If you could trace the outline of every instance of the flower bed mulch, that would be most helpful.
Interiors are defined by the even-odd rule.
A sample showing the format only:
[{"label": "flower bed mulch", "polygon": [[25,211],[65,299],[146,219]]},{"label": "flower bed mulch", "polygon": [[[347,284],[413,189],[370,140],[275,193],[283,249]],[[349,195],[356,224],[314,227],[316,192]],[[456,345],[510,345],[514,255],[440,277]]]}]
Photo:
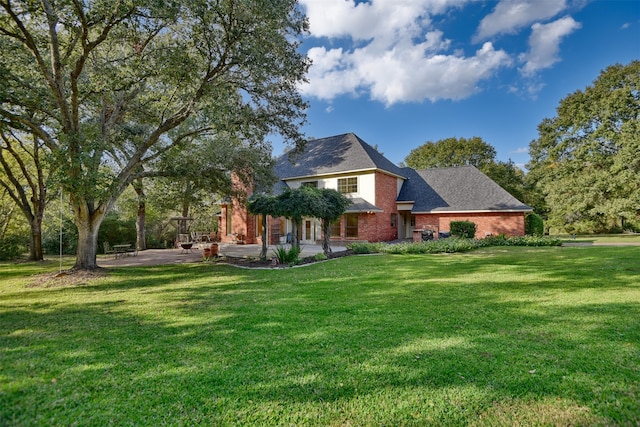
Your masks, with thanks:
[{"label": "flower bed mulch", "polygon": [[[232,265],[240,267],[253,268],[287,268],[291,266],[287,264],[275,264],[270,256],[267,260],[262,260],[252,257],[242,257],[224,256],[216,259],[211,258],[211,262]],[[346,250],[344,251],[331,252],[327,257],[327,259],[333,259],[353,255],[353,250]],[[300,259],[294,266],[313,264],[324,260],[317,260],[315,256],[309,256]]]}]

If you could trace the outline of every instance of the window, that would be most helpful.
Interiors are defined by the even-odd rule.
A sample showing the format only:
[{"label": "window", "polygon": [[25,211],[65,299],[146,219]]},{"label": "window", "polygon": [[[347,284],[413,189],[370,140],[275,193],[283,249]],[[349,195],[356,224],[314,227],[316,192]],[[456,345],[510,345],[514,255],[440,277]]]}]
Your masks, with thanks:
[{"label": "window", "polygon": [[303,187],[309,187],[318,188],[318,181],[305,181],[307,182],[302,182],[301,185]]},{"label": "window", "polygon": [[356,193],[358,190],[357,181],[357,177],[351,177],[347,178],[338,178],[338,191],[343,194],[348,193]]},{"label": "window", "polygon": [[228,235],[232,234],[232,205],[228,203],[226,211],[226,234]]},{"label": "window", "polygon": [[355,214],[345,214],[345,238],[358,238],[358,213]]},{"label": "window", "polygon": [[391,226],[392,228],[396,228],[397,226],[397,213],[391,213]]},{"label": "window", "polygon": [[339,237],[340,237],[340,231],[341,221],[339,217],[337,220],[333,221],[330,225],[330,236]]},{"label": "window", "polygon": [[415,215],[411,215],[410,220],[410,225],[411,227],[415,227],[416,223],[416,219]]},{"label": "window", "polygon": [[256,236],[260,238],[262,237],[263,227],[263,215],[260,214],[255,217],[256,223]]}]

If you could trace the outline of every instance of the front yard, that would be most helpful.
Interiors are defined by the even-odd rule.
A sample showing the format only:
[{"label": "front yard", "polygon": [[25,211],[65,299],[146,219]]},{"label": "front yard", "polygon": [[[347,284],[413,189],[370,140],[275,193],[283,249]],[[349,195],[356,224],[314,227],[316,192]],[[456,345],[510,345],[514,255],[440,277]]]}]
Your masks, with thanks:
[{"label": "front yard", "polygon": [[248,270],[208,263],[113,269],[109,275],[66,286],[51,286],[32,276],[46,269],[57,272],[57,264],[0,264],[0,425],[353,425],[638,425],[640,419],[640,247],[496,247],[460,254],[424,255],[379,255],[350,257],[288,270]]}]

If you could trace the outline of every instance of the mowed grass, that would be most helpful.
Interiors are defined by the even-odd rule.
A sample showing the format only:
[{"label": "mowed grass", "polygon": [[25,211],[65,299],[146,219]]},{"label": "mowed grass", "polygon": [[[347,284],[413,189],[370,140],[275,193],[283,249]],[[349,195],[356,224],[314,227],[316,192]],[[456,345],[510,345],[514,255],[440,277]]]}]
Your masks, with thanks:
[{"label": "mowed grass", "polygon": [[640,247],[505,248],[501,246],[462,254],[430,255],[380,255],[349,257],[300,268],[270,271],[206,264],[113,269],[107,277],[65,287],[33,286],[33,276],[44,268],[36,264],[0,265],[0,425],[332,425],[339,426],[390,425],[638,425],[640,421]]}]

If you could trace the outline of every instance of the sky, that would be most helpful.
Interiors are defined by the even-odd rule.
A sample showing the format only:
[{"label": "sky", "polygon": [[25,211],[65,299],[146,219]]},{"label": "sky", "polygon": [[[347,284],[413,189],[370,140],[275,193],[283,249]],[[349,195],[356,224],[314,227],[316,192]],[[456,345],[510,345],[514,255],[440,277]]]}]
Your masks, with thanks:
[{"label": "sky", "polygon": [[300,90],[310,106],[307,112],[308,124],[302,129],[308,138],[319,138],[353,132],[397,164],[402,162],[411,150],[427,142],[453,137],[480,137],[496,149],[498,161],[511,160],[523,168],[529,159],[528,146],[537,136],[537,126],[545,118],[554,117],[560,101],[568,95],[589,86],[605,68],[616,63],[625,64],[640,58],[640,0],[368,0],[299,0],[311,24],[300,48],[313,62],[308,74],[308,82],[301,85]]}]

